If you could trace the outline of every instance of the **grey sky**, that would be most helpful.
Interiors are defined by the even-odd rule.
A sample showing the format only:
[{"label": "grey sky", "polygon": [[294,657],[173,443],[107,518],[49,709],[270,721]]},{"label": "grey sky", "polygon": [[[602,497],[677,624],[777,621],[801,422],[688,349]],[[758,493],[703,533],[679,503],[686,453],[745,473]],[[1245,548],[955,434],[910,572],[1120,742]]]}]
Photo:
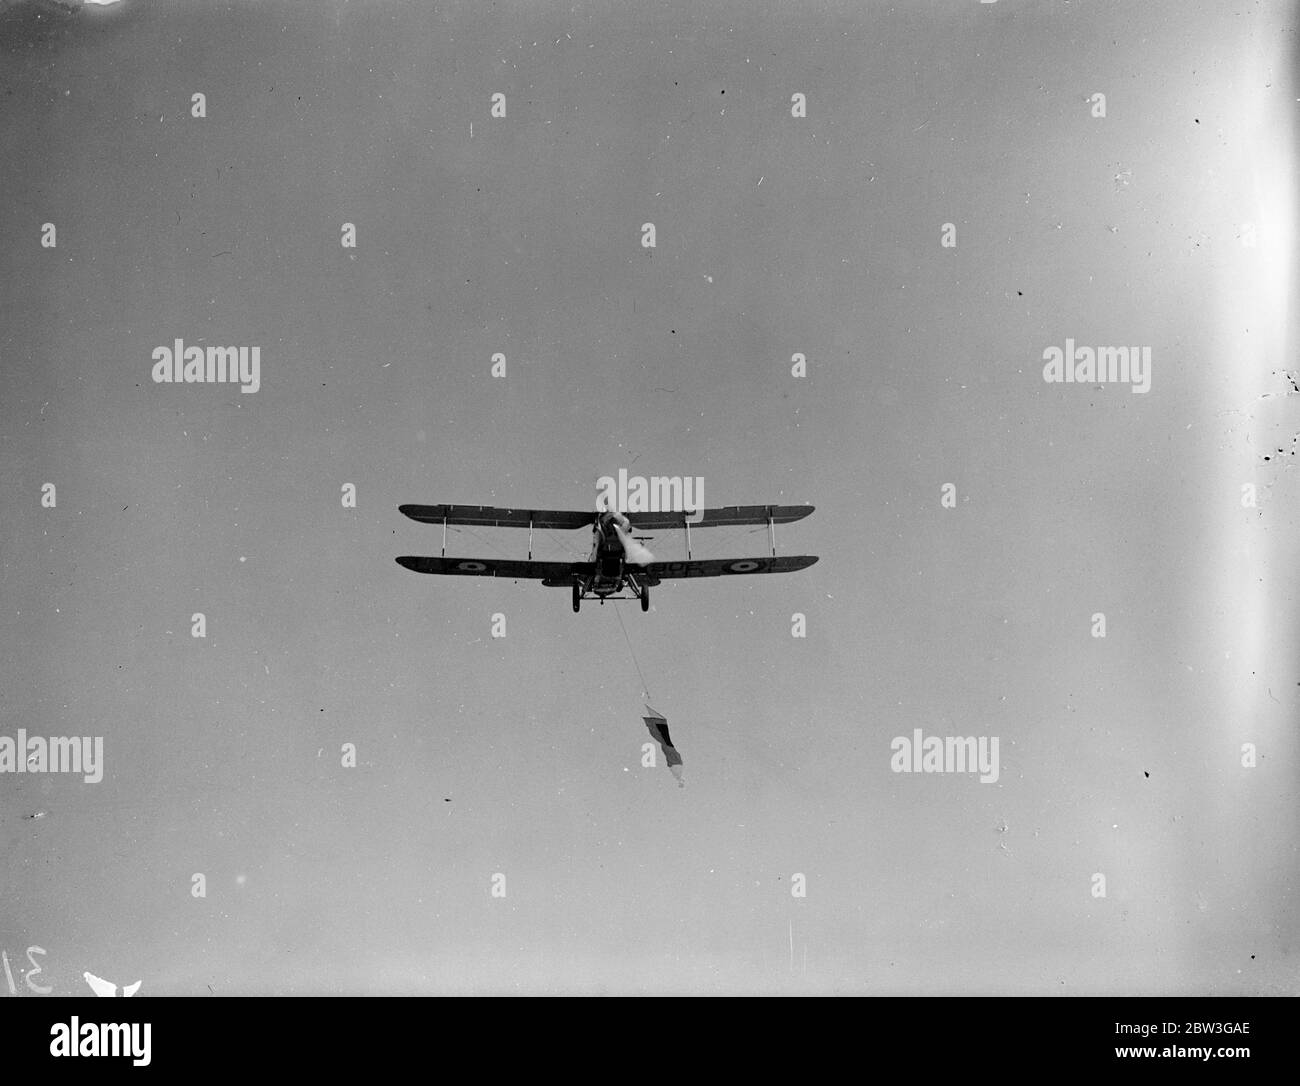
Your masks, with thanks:
[{"label": "grey sky", "polygon": [[[22,992],[27,945],[44,947],[42,983],[83,995],[82,970],[159,995],[260,992],[1295,992],[1295,586],[1296,468],[1261,455],[1299,430],[1289,390],[1295,64],[1280,33],[1292,5],[969,2],[902,4],[418,4],[180,4],[58,15],[50,3],[0,10],[1,370],[0,735],[104,735],[105,780],[0,775],[0,939]],[[571,613],[567,592],[507,581],[421,577],[394,564],[396,554],[438,554],[441,533],[398,515],[404,501],[585,509],[619,467],[647,475],[702,475],[709,505],[812,502],[815,515],[777,532],[780,552],[822,557],[801,574],[664,584],[647,616],[626,602]],[[261,347],[261,390],[152,383],[151,351],[176,340]],[[913,732],[1001,737],[1001,779],[891,773],[890,741]],[[1043,350],[1076,343],[1152,347],[1152,390],[1043,382]],[[614,608],[686,764],[682,791],[663,766],[641,769],[643,690]],[[449,554],[525,557],[525,532],[453,532]],[[765,529],[696,533],[697,555],[765,554]],[[586,555],[586,533],[538,536],[541,558]],[[660,535],[656,555],[683,556],[680,536]]]}]

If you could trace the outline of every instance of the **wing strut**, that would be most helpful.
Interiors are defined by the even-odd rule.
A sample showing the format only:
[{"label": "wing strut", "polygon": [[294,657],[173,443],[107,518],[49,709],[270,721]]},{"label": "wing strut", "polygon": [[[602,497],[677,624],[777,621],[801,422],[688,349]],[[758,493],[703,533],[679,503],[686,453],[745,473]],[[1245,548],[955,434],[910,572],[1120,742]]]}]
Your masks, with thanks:
[{"label": "wing strut", "polygon": [[445,557],[447,522],[447,516],[444,512],[443,521],[442,550],[442,557]]},{"label": "wing strut", "polygon": [[529,545],[528,558],[530,562],[532,560],[533,538],[533,518],[530,513],[529,528]]},{"label": "wing strut", "polygon": [[771,506],[768,510],[768,521],[771,556],[775,558],[776,554],[774,531],[774,524]]},{"label": "wing strut", "polygon": [[684,515],[684,521],[686,537],[686,542],[688,554],[688,561],[692,559],[690,534],[690,519]]}]

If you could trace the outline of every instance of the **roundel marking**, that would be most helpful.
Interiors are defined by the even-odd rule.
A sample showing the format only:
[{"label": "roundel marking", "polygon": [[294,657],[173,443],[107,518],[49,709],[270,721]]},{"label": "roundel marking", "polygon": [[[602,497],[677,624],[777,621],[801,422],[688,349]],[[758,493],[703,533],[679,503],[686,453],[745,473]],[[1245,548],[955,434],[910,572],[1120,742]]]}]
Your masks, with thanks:
[{"label": "roundel marking", "polygon": [[461,570],[472,572],[480,572],[486,569],[485,564],[479,562],[469,561],[459,562],[457,568]]},{"label": "roundel marking", "polygon": [[759,563],[755,561],[744,560],[731,563],[729,569],[733,572],[741,573],[753,571],[759,567]]}]

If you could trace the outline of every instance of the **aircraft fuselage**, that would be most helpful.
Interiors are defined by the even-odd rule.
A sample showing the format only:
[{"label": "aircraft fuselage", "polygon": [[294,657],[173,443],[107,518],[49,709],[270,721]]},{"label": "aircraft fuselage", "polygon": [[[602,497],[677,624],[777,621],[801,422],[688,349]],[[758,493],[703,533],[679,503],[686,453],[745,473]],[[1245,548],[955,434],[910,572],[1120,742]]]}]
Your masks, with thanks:
[{"label": "aircraft fuselage", "polygon": [[602,598],[622,592],[627,580],[625,569],[625,551],[615,527],[617,516],[609,510],[601,513],[593,528],[593,547],[589,560],[595,564],[595,570],[590,585],[586,587],[588,591]]}]

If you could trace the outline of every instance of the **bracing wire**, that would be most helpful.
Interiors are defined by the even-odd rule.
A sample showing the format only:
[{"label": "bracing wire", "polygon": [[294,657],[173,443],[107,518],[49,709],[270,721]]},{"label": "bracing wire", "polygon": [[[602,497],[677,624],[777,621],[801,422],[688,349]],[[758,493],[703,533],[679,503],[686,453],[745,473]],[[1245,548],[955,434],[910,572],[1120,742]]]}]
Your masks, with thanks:
[{"label": "bracing wire", "polygon": [[490,540],[478,533],[466,527],[456,527],[454,526],[448,529],[452,534],[450,538],[454,538],[463,534],[472,537],[485,546],[491,549],[504,558],[509,559],[513,556],[508,554],[499,546]]},{"label": "bracing wire", "polygon": [[538,530],[561,547],[572,560],[579,561],[586,557],[588,550],[581,547],[576,547],[571,539],[561,539],[551,531],[546,529]]},{"label": "bracing wire", "polygon": [[648,703],[651,699],[649,689],[641,670],[625,626],[621,617],[621,609],[615,606],[614,610],[618,618],[619,623],[629,648],[629,651],[638,675],[641,681],[643,694]]}]

